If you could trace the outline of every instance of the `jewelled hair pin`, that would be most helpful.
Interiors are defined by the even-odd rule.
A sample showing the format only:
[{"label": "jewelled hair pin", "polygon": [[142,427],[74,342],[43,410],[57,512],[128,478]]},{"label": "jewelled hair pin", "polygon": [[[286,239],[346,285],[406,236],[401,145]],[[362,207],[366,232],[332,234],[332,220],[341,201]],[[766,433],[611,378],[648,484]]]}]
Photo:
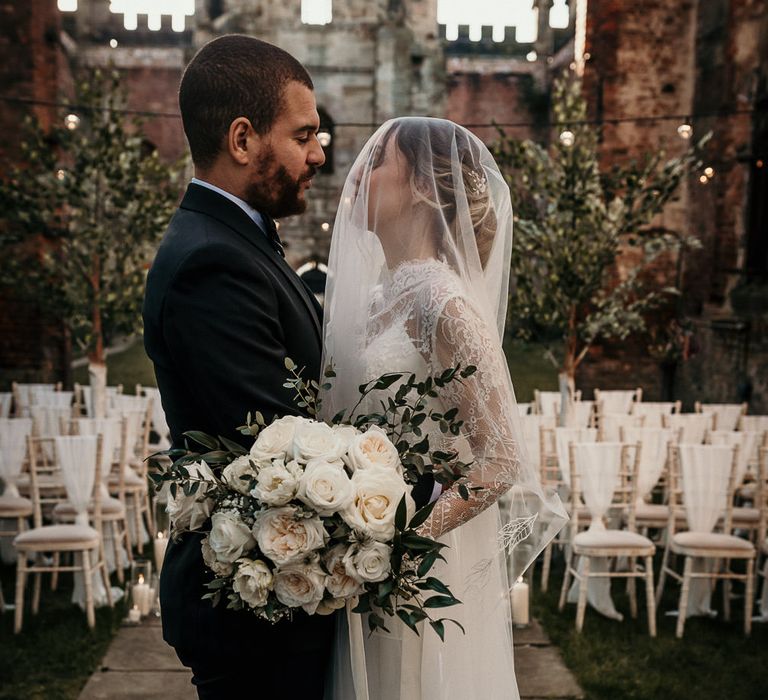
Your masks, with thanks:
[{"label": "jewelled hair pin", "polygon": [[483,171],[471,170],[468,172],[469,186],[469,190],[473,195],[477,196],[485,194],[487,187],[487,179]]}]

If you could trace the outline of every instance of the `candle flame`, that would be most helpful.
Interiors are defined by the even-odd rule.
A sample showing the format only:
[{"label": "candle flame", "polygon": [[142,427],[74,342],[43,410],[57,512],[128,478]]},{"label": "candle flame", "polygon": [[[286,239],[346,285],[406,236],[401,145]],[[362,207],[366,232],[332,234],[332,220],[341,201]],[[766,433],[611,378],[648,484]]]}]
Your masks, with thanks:
[{"label": "candle flame", "polygon": [[164,533],[162,532],[158,532],[157,534],[157,538],[159,539],[163,539],[164,537]]},{"label": "candle flame", "polygon": [[144,578],[143,574],[139,574],[139,578],[138,582],[139,584],[143,584],[144,582]]}]

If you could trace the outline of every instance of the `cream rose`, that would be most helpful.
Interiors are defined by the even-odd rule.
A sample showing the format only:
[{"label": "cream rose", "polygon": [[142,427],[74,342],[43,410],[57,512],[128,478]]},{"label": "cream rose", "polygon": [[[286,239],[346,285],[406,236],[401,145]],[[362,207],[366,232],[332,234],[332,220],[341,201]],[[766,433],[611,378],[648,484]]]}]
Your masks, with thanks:
[{"label": "cream rose", "polygon": [[250,479],[242,477],[250,477],[255,479],[256,473],[251,464],[253,458],[248,455],[244,455],[237,458],[224,469],[222,475],[224,481],[233,489],[244,495],[248,495],[251,490]]},{"label": "cream rose", "polygon": [[250,494],[268,506],[281,506],[285,505],[296,496],[303,470],[301,466],[295,461],[291,461],[286,464],[282,459],[276,459],[270,464],[259,469],[256,476],[256,483]]},{"label": "cream rose", "polygon": [[315,510],[322,516],[330,516],[347,506],[352,499],[352,486],[342,462],[328,462],[320,457],[309,461],[306,466],[300,482],[297,494],[297,498]]},{"label": "cream rose", "polygon": [[350,444],[356,436],[360,435],[360,431],[352,425],[341,424],[343,425],[334,425],[332,429],[343,442],[345,451],[348,450]]},{"label": "cream rose", "polygon": [[218,511],[211,518],[212,527],[208,539],[210,547],[216,554],[217,559],[222,562],[234,562],[255,546],[256,542],[248,525],[246,525],[235,511]]},{"label": "cream rose", "polygon": [[387,578],[391,569],[391,550],[389,546],[380,542],[371,541],[365,543],[351,545],[343,558],[343,563],[348,575],[357,577],[366,582],[378,582]]},{"label": "cream rose", "polygon": [[218,576],[225,577],[231,575],[233,568],[233,564],[228,562],[222,562],[217,559],[216,552],[211,548],[208,537],[206,537],[202,540],[201,545],[203,559],[207,567],[213,571]]},{"label": "cream rose", "polygon": [[302,517],[295,507],[288,506],[280,508],[270,508],[257,514],[253,530],[259,547],[264,555],[277,565],[283,566],[297,560],[306,554],[322,547],[328,537],[319,516]]},{"label": "cream rose", "polygon": [[269,461],[279,458],[291,459],[292,455],[292,447],[296,426],[308,420],[297,416],[286,416],[275,420],[271,424],[260,431],[250,452],[255,461]]},{"label": "cream rose", "polygon": [[379,467],[356,470],[351,479],[353,492],[352,502],[340,513],[346,523],[356,530],[380,542],[389,542],[395,535],[395,515],[401,497],[406,496],[407,517],[410,520],[415,512],[415,504],[410,495],[410,488],[396,471]]},{"label": "cream rose", "polygon": [[326,588],[333,597],[338,599],[351,597],[363,591],[362,579],[355,571],[349,572],[345,566],[344,559],[348,549],[345,545],[340,544],[333,547],[324,557],[324,563],[329,575],[326,581]]},{"label": "cream rose", "polygon": [[309,615],[314,614],[324,595],[325,574],[316,561],[297,562],[278,569],[274,575],[274,588],[275,594],[279,601],[290,608],[302,607]]},{"label": "cream rose", "polygon": [[398,452],[395,446],[389,439],[385,432],[377,426],[371,426],[366,432],[358,435],[351,440],[349,445],[346,459],[347,463],[353,470],[364,469],[378,466],[388,469],[397,470],[401,475],[402,469]]},{"label": "cream rose", "polygon": [[315,421],[307,421],[297,425],[293,442],[293,454],[296,460],[304,462],[317,458],[323,458],[329,461],[340,459],[346,451],[346,443],[344,437],[330,426],[324,423]]},{"label": "cream rose", "polygon": [[342,599],[330,598],[329,599],[323,598],[318,605],[314,614],[319,615],[329,615],[346,605],[346,601]]},{"label": "cream rose", "polygon": [[234,577],[233,586],[234,591],[242,598],[245,603],[252,607],[262,607],[267,604],[269,593],[273,587],[274,577],[267,564],[260,560],[242,559],[239,563],[237,572]]},{"label": "cream rose", "polygon": [[205,461],[184,465],[194,480],[202,479],[197,493],[187,496],[183,493],[182,489],[178,489],[175,497],[169,493],[166,511],[169,515],[173,528],[178,531],[197,530],[209,518],[213,505],[213,499],[205,497],[207,493],[216,483],[216,478]]}]

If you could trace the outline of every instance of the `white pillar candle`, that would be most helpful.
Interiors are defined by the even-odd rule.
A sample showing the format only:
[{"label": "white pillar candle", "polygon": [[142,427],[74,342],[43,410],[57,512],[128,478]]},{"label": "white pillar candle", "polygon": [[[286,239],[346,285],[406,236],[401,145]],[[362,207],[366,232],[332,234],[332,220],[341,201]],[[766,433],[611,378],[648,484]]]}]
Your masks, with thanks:
[{"label": "white pillar candle", "polygon": [[513,623],[517,625],[527,625],[530,623],[529,602],[529,586],[520,576],[512,588],[512,615]]},{"label": "white pillar candle", "polygon": [[158,574],[160,574],[168,542],[168,541],[163,532],[158,532],[154,542],[154,553],[156,566]]},{"label": "white pillar candle", "polygon": [[132,608],[128,613],[128,620],[132,623],[136,623],[140,622],[141,614],[138,606],[134,604]]},{"label": "white pillar candle", "polygon": [[149,585],[145,583],[143,575],[139,575],[139,582],[133,586],[132,593],[134,605],[138,607],[141,616],[145,616],[148,615],[151,609],[151,594]]}]

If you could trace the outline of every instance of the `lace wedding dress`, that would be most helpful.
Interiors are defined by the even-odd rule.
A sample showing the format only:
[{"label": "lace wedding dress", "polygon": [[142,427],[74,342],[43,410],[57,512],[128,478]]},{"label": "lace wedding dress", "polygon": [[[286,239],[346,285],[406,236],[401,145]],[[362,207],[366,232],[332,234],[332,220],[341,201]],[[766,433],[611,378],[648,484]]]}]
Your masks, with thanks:
[{"label": "lace wedding dress", "polygon": [[[443,119],[405,118],[389,121],[376,132],[356,160],[345,185],[331,243],[324,326],[324,364],[334,363],[337,375],[322,402],[327,417],[357,404],[360,384],[390,372],[414,373],[420,379],[460,364],[476,366],[476,373],[443,389],[430,407],[440,411],[457,406],[463,425],[460,437],[445,437],[431,420],[430,449],[454,449],[471,467],[468,486],[477,488],[465,502],[455,489],[441,494],[423,533],[448,545],[431,573],[448,585],[461,604],[440,611],[438,616],[459,621],[465,632],[446,621],[444,643],[428,625],[416,635],[395,617],[385,619],[389,632],[369,633],[357,614],[341,615],[327,697],[336,700],[512,700],[519,698],[514,673],[508,575],[519,576],[568,519],[558,499],[543,492],[537,466],[528,457],[513,388],[501,342],[506,314],[512,235],[512,213],[508,187],[486,147],[467,130]],[[378,411],[387,393],[375,392],[357,415]],[[511,553],[509,571],[505,554]]]}]

